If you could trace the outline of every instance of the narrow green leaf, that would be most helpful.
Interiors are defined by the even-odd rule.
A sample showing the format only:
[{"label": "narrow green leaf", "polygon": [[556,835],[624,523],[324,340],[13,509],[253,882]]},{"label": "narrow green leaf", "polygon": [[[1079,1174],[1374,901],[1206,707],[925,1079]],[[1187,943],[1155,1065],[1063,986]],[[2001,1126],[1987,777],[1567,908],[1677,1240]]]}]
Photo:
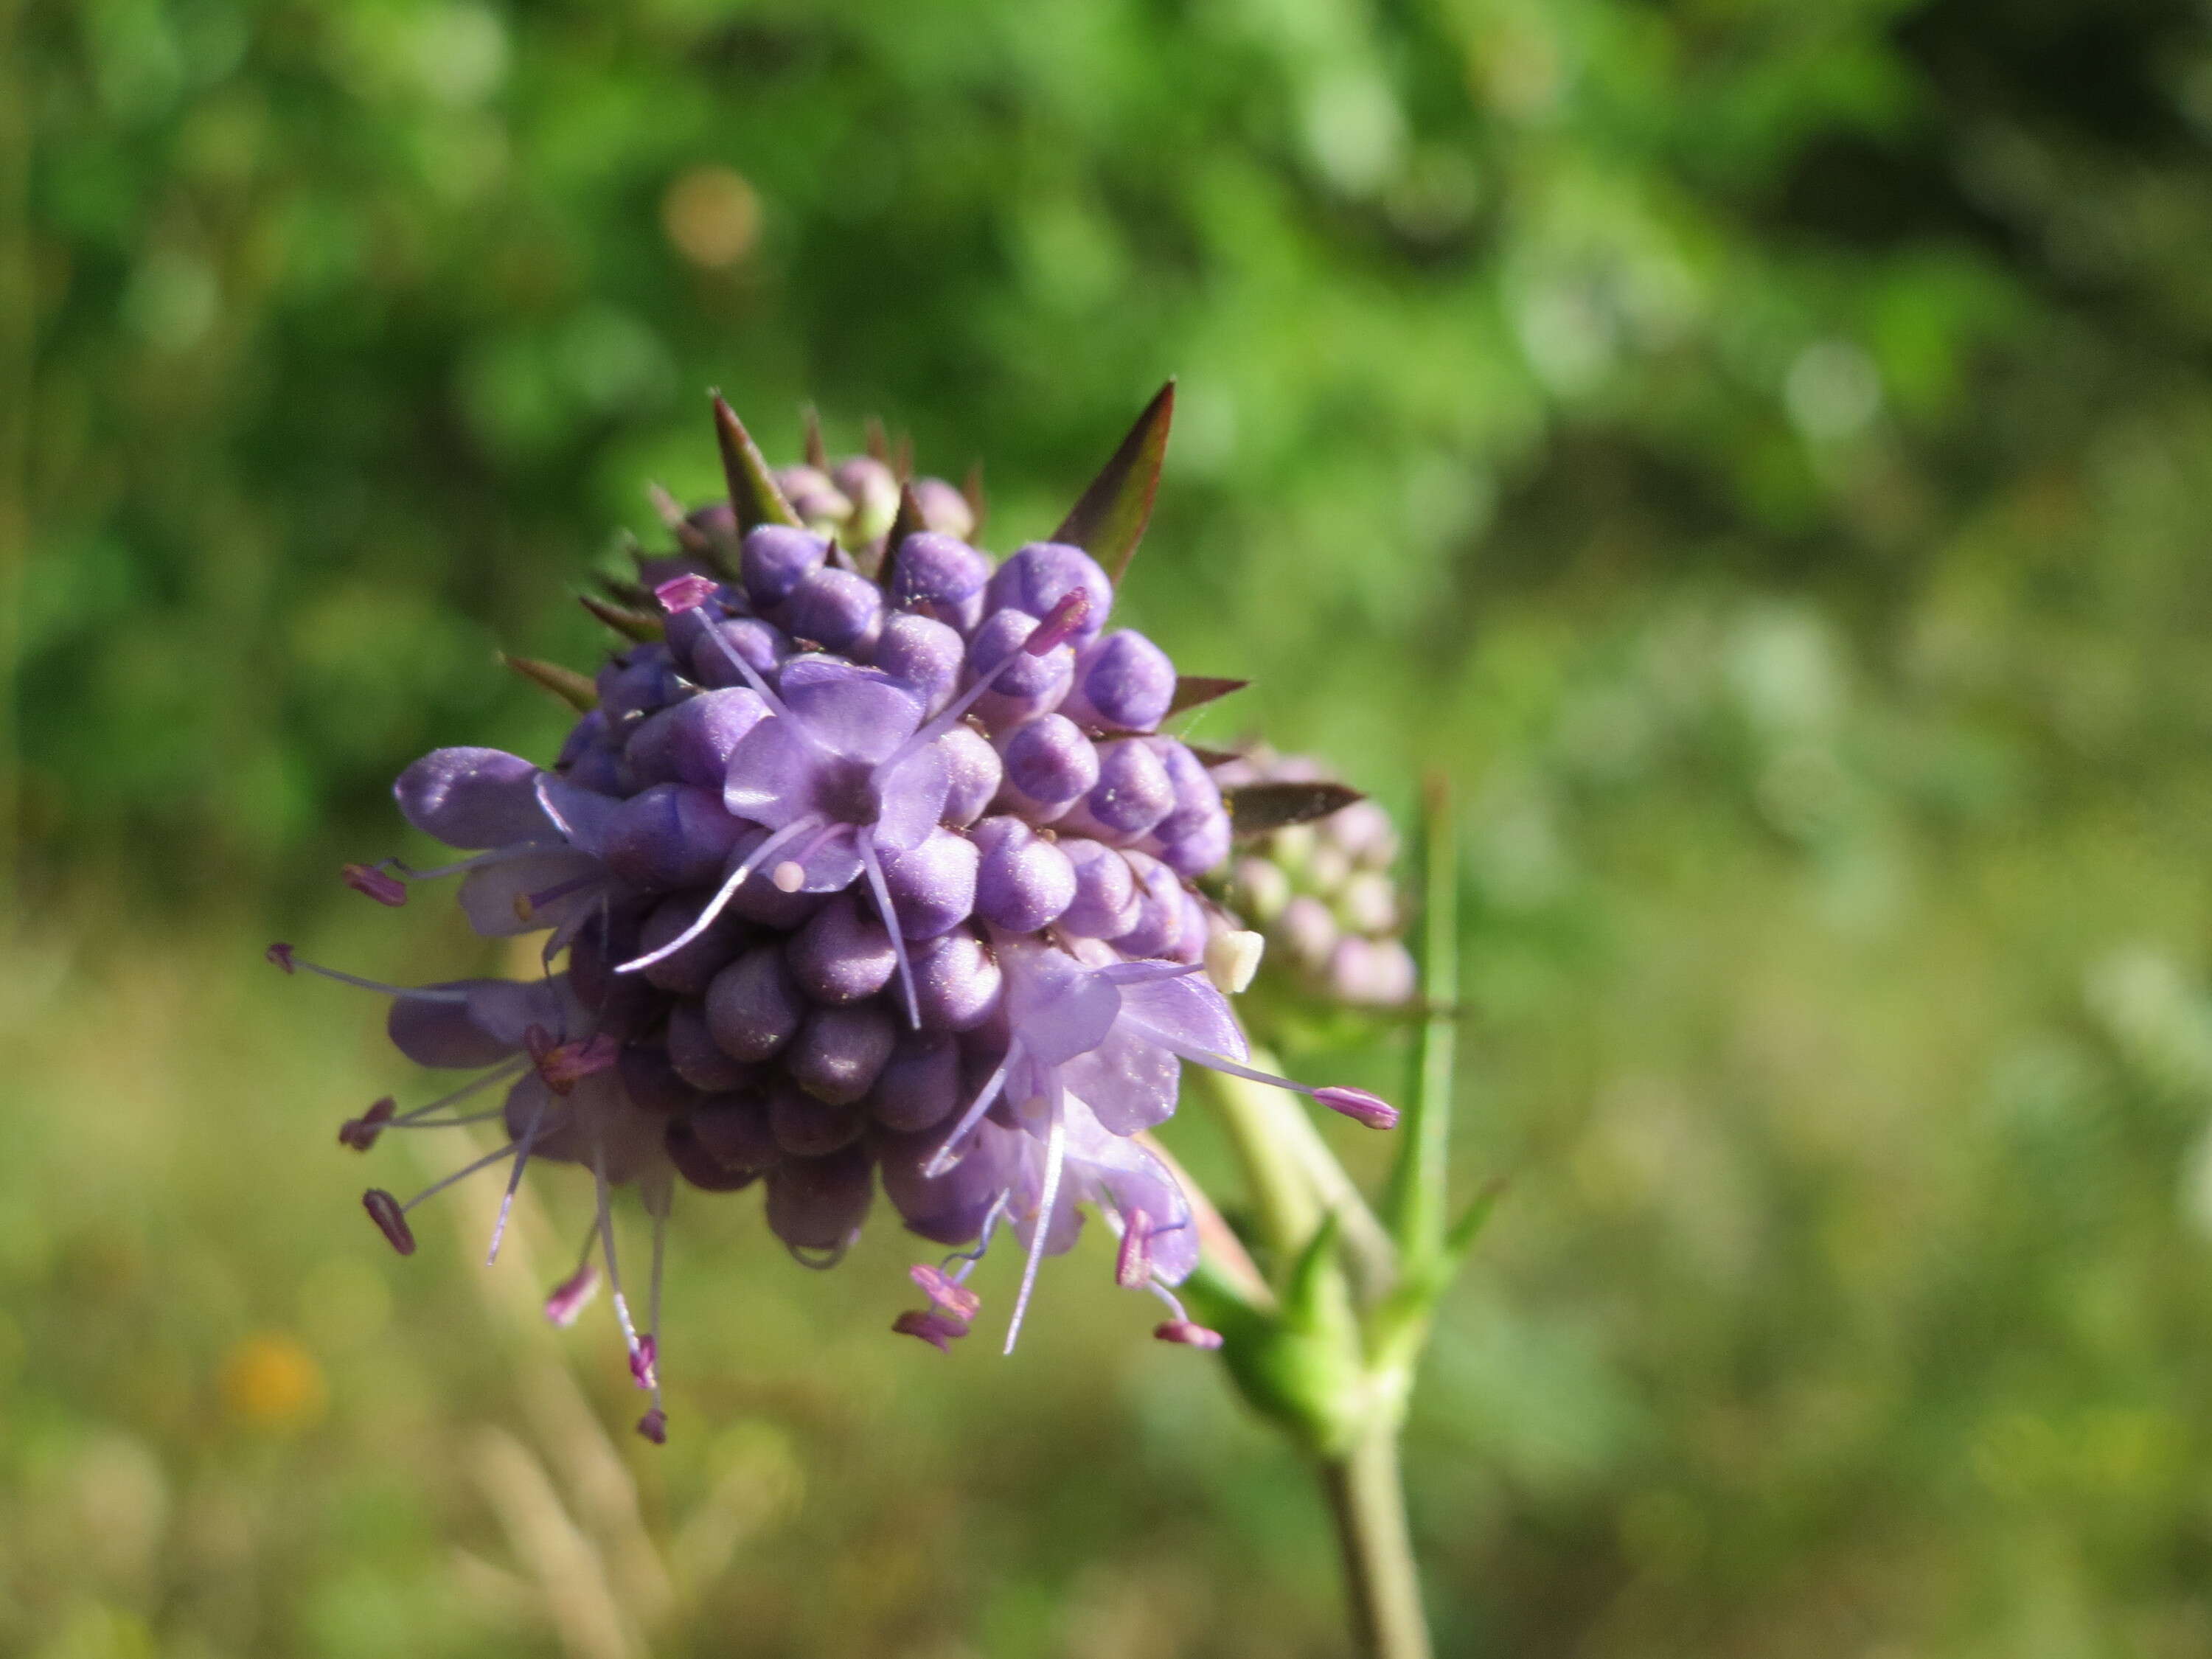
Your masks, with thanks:
[{"label": "narrow green leaf", "polygon": [[1082,495],[1051,539],[1081,547],[1102,565],[1114,583],[1121,582],[1149,521],[1157,492],[1173,413],[1176,383],[1171,378],[1152,399],[1108,462]]},{"label": "narrow green leaf", "polygon": [[761,453],[726,401],[716,392],[713,398],[714,414],[727,485],[740,534],[769,522],[801,528],[801,520],[783,495]]},{"label": "narrow green leaf", "polygon": [[1507,1189],[1508,1183],[1502,1177],[1488,1182],[1449,1230],[1445,1238],[1444,1251],[1448,1261],[1455,1264],[1465,1256],[1480,1237]]},{"label": "narrow green leaf", "polygon": [[1255,836],[1326,817],[1365,797],[1361,793],[1340,783],[1327,781],[1267,781],[1237,787],[1224,792],[1224,799],[1231,816],[1232,833],[1240,838]]},{"label": "narrow green leaf", "polygon": [[1304,1330],[1315,1330],[1328,1317],[1330,1299],[1329,1276],[1336,1266],[1341,1221],[1334,1211],[1329,1211],[1292,1265],[1282,1289],[1283,1317],[1287,1324]]},{"label": "narrow green leaf", "polygon": [[1212,702],[1245,688],[1251,683],[1248,680],[1190,676],[1178,677],[1166,719]]},{"label": "narrow green leaf", "polygon": [[497,658],[501,665],[555,696],[579,714],[589,713],[598,706],[599,697],[592,678],[565,665],[534,659],[514,657],[501,652]]},{"label": "narrow green leaf", "polygon": [[1449,786],[1440,775],[1431,775],[1425,793],[1422,830],[1423,904],[1422,998],[1426,1012],[1420,1026],[1418,1079],[1412,1101],[1398,1130],[1401,1147],[1389,1181],[1385,1213],[1411,1275],[1430,1270],[1447,1247],[1447,1170],[1458,1020],[1457,833]]},{"label": "narrow green leaf", "polygon": [[641,643],[657,641],[664,637],[665,629],[662,619],[649,613],[616,605],[589,593],[577,595],[580,604],[606,626],[629,639]]}]

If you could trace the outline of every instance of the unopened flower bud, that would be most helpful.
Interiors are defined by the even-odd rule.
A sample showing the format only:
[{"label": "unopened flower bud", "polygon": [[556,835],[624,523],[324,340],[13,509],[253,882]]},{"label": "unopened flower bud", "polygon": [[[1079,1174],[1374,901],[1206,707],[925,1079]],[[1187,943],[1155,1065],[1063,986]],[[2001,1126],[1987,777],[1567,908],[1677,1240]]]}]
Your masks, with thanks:
[{"label": "unopened flower bud", "polygon": [[1206,967],[1209,980],[1225,994],[1237,994],[1248,988],[1263,957],[1265,941],[1261,934],[1249,930],[1224,929],[1212,933],[1206,947]]}]

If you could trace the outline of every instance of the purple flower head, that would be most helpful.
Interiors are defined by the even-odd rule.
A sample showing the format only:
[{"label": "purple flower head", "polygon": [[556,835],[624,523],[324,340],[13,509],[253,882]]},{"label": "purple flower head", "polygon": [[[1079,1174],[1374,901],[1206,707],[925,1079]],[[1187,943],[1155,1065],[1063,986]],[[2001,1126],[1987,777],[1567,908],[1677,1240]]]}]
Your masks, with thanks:
[{"label": "purple flower head", "polygon": [[[624,640],[592,677],[529,674],[584,710],[547,769],[493,749],[441,749],[407,769],[394,792],[409,822],[459,852],[437,871],[388,860],[345,867],[347,884],[381,904],[399,905],[417,879],[453,874],[468,920],[486,935],[544,931],[544,978],[395,988],[327,969],[272,945],[272,962],[386,993],[394,1045],[460,1085],[413,1111],[382,1098],[343,1124],[341,1145],[367,1154],[389,1133],[475,1123],[504,1143],[411,1199],[372,1188],[363,1207],[395,1249],[414,1251],[413,1211],[442,1187],[488,1167],[504,1170],[509,1203],[525,1169],[557,1161],[589,1170],[599,1204],[578,1263],[545,1304],[556,1323],[574,1320],[604,1274],[635,1381],[654,1396],[638,1431],[662,1440],[661,1237],[675,1192],[759,1193],[769,1227],[805,1266],[830,1266],[858,1236],[878,1182],[908,1229],[956,1252],[914,1274],[927,1301],[895,1328],[943,1348],[968,1332],[981,1307],[968,1276],[1001,1233],[1028,1253],[1007,1339],[1019,1330],[1044,1255],[1070,1249],[1090,1208],[1117,1235],[1116,1280],[1166,1301],[1165,1340],[1210,1341],[1173,1297],[1198,1255],[1190,1199],[1140,1133],[1172,1113],[1183,1060],[1256,1077],[1217,984],[1241,983],[1258,939],[1200,901],[1191,882],[1224,859],[1230,821],[1200,757],[1158,731],[1179,686],[1173,664],[1142,635],[1106,629],[1115,593],[1101,567],[1127,556],[1091,505],[1069,518],[1068,543],[1033,543],[997,567],[970,542],[981,507],[937,480],[915,480],[905,506],[890,454],[771,472],[732,414],[716,404],[732,499],[693,512],[657,497],[676,549],[639,559],[639,576],[665,614],[659,639],[618,605],[599,610]],[[650,1298],[637,1318],[618,1267],[611,1195],[634,1188],[653,1221]],[[1329,852],[1352,876],[1328,898],[1329,914],[1375,927],[1395,917],[1367,853],[1347,843]],[[1391,1109],[1362,1091],[1307,1091],[1358,1121],[1385,1126]],[[1334,948],[1331,975],[1378,971]]]},{"label": "purple flower head", "polygon": [[[887,673],[827,656],[809,656],[787,664],[774,690],[763,681],[756,688],[772,712],[740,737],[731,755],[723,799],[729,812],[771,832],[731,873],[696,926],[702,931],[756,871],[766,869],[774,885],[788,893],[841,891],[864,874],[893,939],[909,1022],[920,1025],[921,1006],[904,939],[922,936],[904,925],[884,871],[885,859],[915,852],[939,829],[953,781],[943,740],[990,683],[988,677],[925,725],[925,704],[911,687]],[[1084,620],[1089,600],[1079,590],[1065,597],[1047,617],[1024,629],[1005,660],[1053,651]],[[679,939],[623,966],[635,971],[690,941]]]}]

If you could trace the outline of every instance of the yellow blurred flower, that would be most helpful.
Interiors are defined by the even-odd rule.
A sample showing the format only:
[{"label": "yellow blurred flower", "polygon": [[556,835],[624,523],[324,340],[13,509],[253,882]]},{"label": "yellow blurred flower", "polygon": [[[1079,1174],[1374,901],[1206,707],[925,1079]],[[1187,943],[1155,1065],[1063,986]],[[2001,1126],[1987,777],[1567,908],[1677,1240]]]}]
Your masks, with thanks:
[{"label": "yellow blurred flower", "polygon": [[234,1346],[223,1364],[220,1383],[225,1403],[234,1414],[259,1428],[279,1431],[300,1428],[319,1419],[327,1402],[327,1387],[320,1364],[296,1340],[283,1333],[260,1333],[245,1339]]},{"label": "yellow blurred flower", "polygon": [[725,270],[737,265],[750,252],[757,238],[760,222],[760,198],[749,180],[732,168],[708,164],[689,169],[672,180],[662,201],[662,223],[669,240],[688,260],[710,270]]}]

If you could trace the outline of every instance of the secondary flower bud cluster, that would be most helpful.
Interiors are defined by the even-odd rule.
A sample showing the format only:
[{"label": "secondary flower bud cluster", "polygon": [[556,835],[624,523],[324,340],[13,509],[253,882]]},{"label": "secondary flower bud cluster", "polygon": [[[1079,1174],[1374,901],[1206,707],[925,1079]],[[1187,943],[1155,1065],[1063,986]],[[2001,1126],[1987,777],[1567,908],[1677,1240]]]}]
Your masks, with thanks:
[{"label": "secondary flower bud cluster", "polygon": [[[1358,1006],[1395,1006],[1411,1000],[1416,986],[1416,967],[1401,938],[1407,919],[1406,903],[1390,873],[1400,841],[1387,811],[1364,798],[1309,823],[1283,828],[1240,844],[1228,871],[1227,902],[1265,937],[1267,968],[1285,970],[1308,993]],[[1265,783],[1310,783],[1330,781],[1330,773],[1310,757],[1279,756],[1263,747],[1214,767],[1212,775],[1224,790]]]},{"label": "secondary flower bud cluster", "polygon": [[[897,516],[902,484],[890,463],[877,455],[861,454],[831,462],[827,459],[780,469],[775,476],[777,485],[806,528],[836,539],[843,548],[857,552],[879,544]],[[972,538],[979,524],[975,505],[959,488],[941,478],[925,477],[912,479],[904,487],[912,494],[924,527],[964,541]]]},{"label": "secondary flower bud cluster", "polygon": [[[1191,882],[1224,866],[1231,842],[1219,784],[1188,746],[1158,730],[1177,693],[1175,665],[1141,633],[1110,627],[1114,586],[1088,552],[1063,542],[1030,543],[999,563],[949,528],[910,530],[855,553],[834,531],[931,519],[860,463],[785,471],[775,517],[742,532],[734,501],[672,519],[679,549],[641,565],[659,617],[625,614],[635,641],[607,662],[550,769],[492,749],[445,748],[415,763],[395,787],[405,817],[465,856],[441,871],[352,866],[349,882],[388,904],[424,877],[458,873],[459,903],[481,934],[546,933],[544,979],[392,988],[392,1039],[414,1060],[481,1074],[433,1105],[404,1115],[380,1101],[340,1136],[364,1151],[386,1129],[497,1119],[508,1143],[482,1163],[572,1162],[593,1172],[600,1206],[582,1267],[548,1305],[565,1323],[588,1292],[593,1239],[604,1253],[636,1379],[656,1395],[641,1431],[660,1438],[658,1232],[650,1313],[634,1320],[617,1273],[609,1189],[635,1184],[658,1225],[678,1187],[718,1194],[760,1188],[768,1225],[803,1262],[829,1266],[856,1237],[878,1188],[910,1231],[961,1253],[916,1276],[933,1304],[897,1327],[943,1346],[975,1313],[967,1273],[1002,1227],[1028,1250],[1015,1328],[1042,1256],[1070,1248],[1086,1201],[1122,1237],[1123,1278],[1169,1300],[1168,1340],[1200,1340],[1169,1290],[1195,1266],[1198,1242],[1187,1194],[1136,1136],[1173,1113],[1181,1060],[1256,1076],[1225,1000],[1202,975],[1210,908]],[[405,1204],[376,1188],[363,1201],[396,1248],[413,1249]],[[1389,1121],[1389,1108],[1356,1090],[1303,1090],[1370,1124]],[[462,1113],[460,1102],[494,1089],[500,1104]],[[934,522],[960,524],[952,491]]]}]

